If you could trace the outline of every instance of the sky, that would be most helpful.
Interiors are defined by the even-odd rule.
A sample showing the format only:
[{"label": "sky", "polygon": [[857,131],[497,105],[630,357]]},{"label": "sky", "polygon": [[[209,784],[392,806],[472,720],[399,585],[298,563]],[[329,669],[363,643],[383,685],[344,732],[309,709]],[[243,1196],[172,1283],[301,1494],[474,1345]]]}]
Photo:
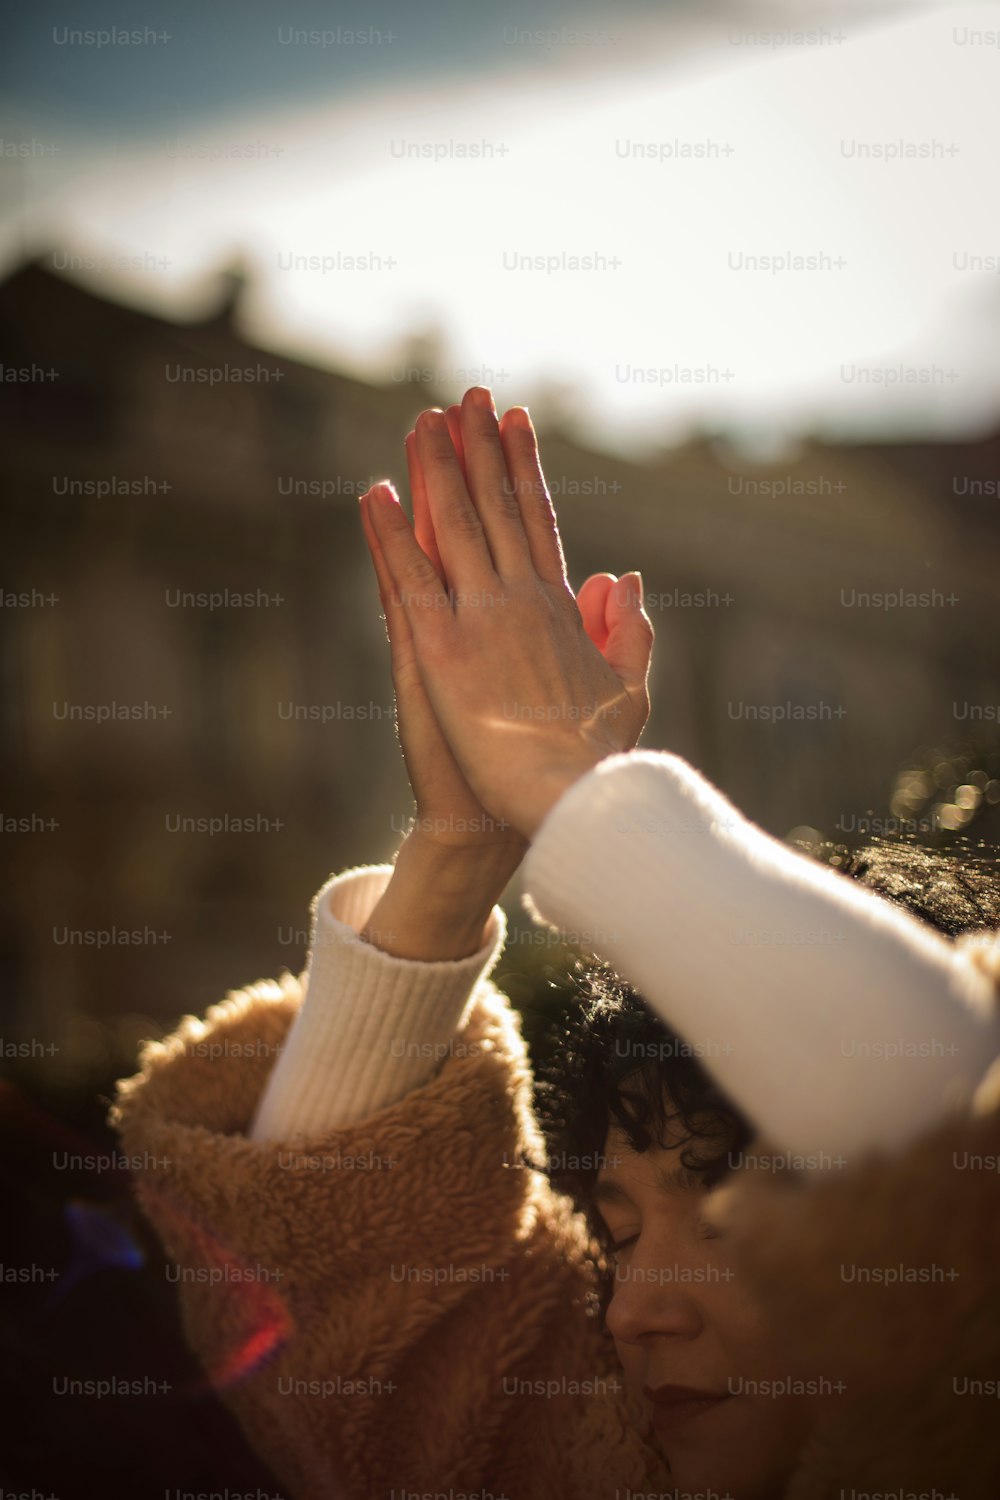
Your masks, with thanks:
[{"label": "sky", "polygon": [[995,188],[1000,115],[1000,7],[979,5],[682,3],[580,8],[514,5],[497,12],[452,6],[293,5],[97,7],[84,18],[44,1],[7,20],[0,72],[0,274],[39,253],[94,290],[181,319],[209,311],[221,268],[238,257],[247,267],[246,334],[265,345],[376,380],[402,379],[408,338],[433,329],[438,347],[425,355],[450,397],[471,383],[493,384],[500,405],[548,401],[594,446],[644,452],[706,429],[762,446],[808,431],[839,437],[927,432],[968,435],[1000,427],[1000,215]]}]

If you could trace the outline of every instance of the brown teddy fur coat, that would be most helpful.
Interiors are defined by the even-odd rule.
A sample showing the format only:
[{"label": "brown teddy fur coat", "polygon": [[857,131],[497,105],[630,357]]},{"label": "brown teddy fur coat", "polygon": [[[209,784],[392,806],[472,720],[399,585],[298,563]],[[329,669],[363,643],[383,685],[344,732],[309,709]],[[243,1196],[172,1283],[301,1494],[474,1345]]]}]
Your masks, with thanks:
[{"label": "brown teddy fur coat", "polygon": [[[597,1314],[596,1250],[581,1215],[538,1174],[515,1166],[523,1150],[545,1153],[531,1109],[532,1077],[517,1013],[488,978],[478,985],[457,1045],[427,1083],[364,1121],[305,1142],[252,1143],[246,1135],[275,1057],[301,999],[300,981],[289,974],[243,989],[142,1052],[140,1074],[120,1083],[111,1118],[134,1165],[138,1200],[177,1267],[185,1336],[254,1447],[297,1500],[388,1500],[404,1491],[528,1500],[624,1500],[628,1494],[672,1496],[670,1472],[624,1382],[612,1343]],[[975,1104],[899,1155],[880,1156],[826,1180],[748,1170],[729,1180],[712,1200],[788,1354],[788,1368],[844,1381],[844,1392],[830,1396],[784,1499],[999,1500],[1000,1478],[1000,1063],[981,1085]],[[952,1267],[956,1277],[924,1283],[844,1280],[843,1267]],[[972,1157],[987,1165],[959,1170]]]}]

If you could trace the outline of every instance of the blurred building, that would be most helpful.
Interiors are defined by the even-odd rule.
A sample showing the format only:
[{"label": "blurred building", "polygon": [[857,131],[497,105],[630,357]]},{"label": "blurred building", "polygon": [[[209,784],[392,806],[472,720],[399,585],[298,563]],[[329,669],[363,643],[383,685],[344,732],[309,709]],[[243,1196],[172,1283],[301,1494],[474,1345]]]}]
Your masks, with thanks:
[{"label": "blurred building", "polygon": [[[203,1007],[231,987],[304,962],[310,896],[331,869],[390,858],[410,807],[395,734],[387,646],[355,501],[375,477],[405,474],[401,440],[420,408],[458,397],[412,381],[380,387],[252,346],[240,328],[240,276],[228,276],[213,316],[184,326],[106,300],[34,263],[0,285],[4,499],[3,645],[0,666],[4,906],[0,945],[8,1034],[71,1035],[74,1058],[107,1044],[87,1015],[112,1017],[124,1051],[149,1022]],[[557,424],[543,425],[543,461],[561,521],[572,578],[641,566],[658,639],[653,718],[642,743],[683,753],[772,833],[807,824],[851,843],[869,813],[886,814],[896,768],[915,748],[997,731],[983,711],[1000,703],[1000,657],[995,620],[1000,557],[1000,430],[974,443],[832,445],[807,440],[796,453],[761,466],[706,435],[643,466],[590,450]]]}]

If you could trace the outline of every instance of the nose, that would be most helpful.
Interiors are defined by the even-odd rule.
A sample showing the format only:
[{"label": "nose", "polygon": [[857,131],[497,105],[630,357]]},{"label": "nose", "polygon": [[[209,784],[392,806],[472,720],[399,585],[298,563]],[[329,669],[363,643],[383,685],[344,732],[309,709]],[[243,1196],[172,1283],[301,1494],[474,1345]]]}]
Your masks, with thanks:
[{"label": "nose", "polygon": [[636,1343],[653,1333],[688,1339],[697,1338],[704,1328],[704,1317],[690,1277],[691,1267],[685,1277],[685,1264],[665,1263],[664,1256],[640,1255],[641,1237],[629,1258],[618,1266],[606,1318],[607,1327],[613,1338],[625,1343]]}]

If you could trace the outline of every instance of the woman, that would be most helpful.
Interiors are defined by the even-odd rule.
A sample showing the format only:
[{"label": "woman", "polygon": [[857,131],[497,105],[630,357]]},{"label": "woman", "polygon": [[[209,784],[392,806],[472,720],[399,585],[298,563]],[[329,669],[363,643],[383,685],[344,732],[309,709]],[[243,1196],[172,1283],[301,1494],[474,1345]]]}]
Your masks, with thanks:
[{"label": "woman", "polygon": [[[412,527],[387,484],[362,498],[362,518],[386,615],[402,743],[418,813],[393,865],[344,870],[318,892],[307,972],[249,987],[144,1051],[142,1074],[121,1084],[114,1116],[128,1154],[142,1159],[138,1196],[178,1266],[186,1335],[253,1442],[294,1496],[495,1493],[513,1498],[701,1494],[756,1500],[914,1489],[996,1496],[1000,1446],[973,1393],[997,1372],[998,1215],[988,1172],[957,1165],[1000,1156],[998,949],[993,933],[948,942],[900,910],[768,838],[677,756],[634,750],[649,713],[646,683],[652,640],[638,576],[595,575],[573,598],[527,412],[516,408],[498,422],[489,391],[475,388],[449,413],[424,412],[406,441],[415,516]],[[524,1164],[545,1154],[518,1017],[488,979],[505,939],[500,894],[521,860],[532,912],[599,952],[642,994],[655,1052],[625,1053],[616,1073],[580,1074],[576,1096],[597,1147],[579,1206]],[[588,1013],[589,1036],[630,1034],[615,1003]],[[664,1052],[682,1039],[705,1073],[661,1072]]]}]

